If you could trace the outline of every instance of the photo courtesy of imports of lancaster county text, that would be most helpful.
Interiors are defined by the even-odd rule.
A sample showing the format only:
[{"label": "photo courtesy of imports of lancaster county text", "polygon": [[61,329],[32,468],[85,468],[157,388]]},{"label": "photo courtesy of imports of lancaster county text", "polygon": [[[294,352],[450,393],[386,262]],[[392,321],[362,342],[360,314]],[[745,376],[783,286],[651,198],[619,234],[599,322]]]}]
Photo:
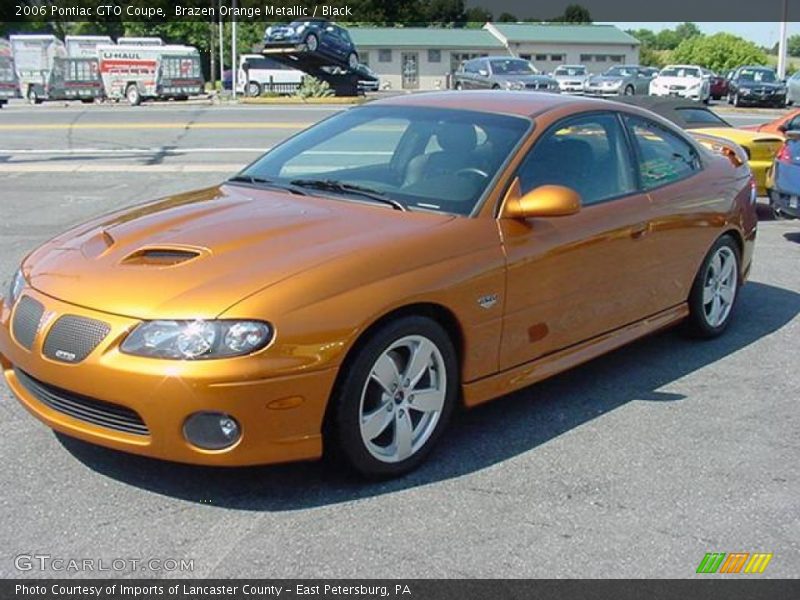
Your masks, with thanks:
[{"label": "photo courtesy of imports of lancaster county text", "polygon": [[0,600],[430,599],[481,598],[769,600],[800,597],[800,368],[800,1],[784,0],[645,3],[628,0],[297,0],[13,0],[0,3],[0,541]]}]

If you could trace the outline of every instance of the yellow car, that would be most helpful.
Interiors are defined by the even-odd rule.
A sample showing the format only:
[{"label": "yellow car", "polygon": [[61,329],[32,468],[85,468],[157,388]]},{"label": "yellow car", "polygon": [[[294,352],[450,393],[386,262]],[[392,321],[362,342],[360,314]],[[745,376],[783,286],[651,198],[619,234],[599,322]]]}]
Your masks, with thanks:
[{"label": "yellow car", "polygon": [[695,135],[699,142],[707,146],[712,142],[706,136],[733,142],[745,150],[750,168],[755,178],[758,195],[767,195],[767,173],[784,140],[783,136],[776,134],[736,128],[707,107],[694,102],[681,99],[658,97],[634,97],[623,98],[619,101],[640,106],[656,113]]}]

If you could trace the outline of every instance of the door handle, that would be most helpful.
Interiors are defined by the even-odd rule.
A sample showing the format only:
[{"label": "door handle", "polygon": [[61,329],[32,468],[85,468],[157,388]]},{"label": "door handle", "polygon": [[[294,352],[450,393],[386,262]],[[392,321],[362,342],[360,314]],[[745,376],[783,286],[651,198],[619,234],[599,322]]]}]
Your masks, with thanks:
[{"label": "door handle", "polygon": [[646,236],[651,230],[651,224],[648,222],[644,223],[641,223],[632,227],[630,235],[633,239],[640,239]]}]

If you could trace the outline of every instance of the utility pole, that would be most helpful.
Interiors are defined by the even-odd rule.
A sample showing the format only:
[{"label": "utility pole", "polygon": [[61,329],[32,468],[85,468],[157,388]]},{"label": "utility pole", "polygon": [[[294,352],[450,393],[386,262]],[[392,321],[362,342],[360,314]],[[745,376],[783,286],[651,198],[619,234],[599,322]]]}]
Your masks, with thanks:
[{"label": "utility pole", "polygon": [[[218,19],[218,32],[219,38],[218,42],[219,60],[219,75],[220,81],[224,83],[224,23],[220,12]],[[222,7],[222,0],[220,0],[219,6]]]},{"label": "utility pole", "polygon": [[784,79],[786,74],[787,50],[787,32],[788,10],[788,0],[783,0],[781,17],[778,56],[778,79]]},{"label": "utility pole", "polygon": [[235,101],[237,95],[237,79],[238,75],[237,54],[237,23],[235,15],[237,4],[237,0],[233,0],[232,6],[233,10],[233,14],[231,18],[232,25],[231,44],[231,61],[232,83],[232,96]]},{"label": "utility pole", "polygon": [[[210,81],[212,85],[212,90],[215,89],[214,84],[216,77],[216,49],[215,44],[216,38],[215,21],[213,18],[209,20],[209,65]],[[213,12],[214,9],[214,0],[210,0],[210,5]]]}]

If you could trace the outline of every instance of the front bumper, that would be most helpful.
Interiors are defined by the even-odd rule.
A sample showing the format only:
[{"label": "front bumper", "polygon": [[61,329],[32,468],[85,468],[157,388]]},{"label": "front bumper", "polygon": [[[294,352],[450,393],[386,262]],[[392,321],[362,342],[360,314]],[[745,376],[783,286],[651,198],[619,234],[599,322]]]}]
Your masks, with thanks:
[{"label": "front bumper", "polygon": [[701,95],[702,89],[686,89],[684,90],[654,90],[650,91],[650,96],[667,97],[675,97],[689,99],[697,101],[701,101]]},{"label": "front bumper", "polygon": [[[263,363],[253,356],[218,360],[181,361],[150,359],[122,354],[118,347],[125,335],[137,321],[68,304],[27,288],[22,293],[43,304],[45,311],[29,352],[16,341],[11,332],[12,311],[0,298],[0,365],[7,385],[25,408],[52,429],[94,444],[155,458],[188,463],[227,466],[264,464],[318,458],[322,451],[321,428],[325,409],[338,369],[332,368],[272,378],[263,372]],[[95,424],[54,409],[36,396],[19,375],[20,371],[48,385],[76,394],[136,411],[147,426],[147,434],[135,434]],[[80,363],[64,363],[44,357],[42,350],[45,338],[58,317],[66,314],[104,321],[110,325],[110,334]],[[242,436],[234,445],[223,450],[205,450],[192,445],[183,436],[183,425],[189,415],[202,411],[222,412],[233,416],[241,426]]]},{"label": "front bumper", "polygon": [[768,95],[754,94],[748,94],[746,95],[739,93],[739,104],[745,106],[781,106],[785,104],[786,98],[786,94],[772,94]]},{"label": "front bumper", "polygon": [[623,87],[617,88],[604,88],[584,87],[583,93],[588,96],[608,97],[619,96],[622,92]]}]

